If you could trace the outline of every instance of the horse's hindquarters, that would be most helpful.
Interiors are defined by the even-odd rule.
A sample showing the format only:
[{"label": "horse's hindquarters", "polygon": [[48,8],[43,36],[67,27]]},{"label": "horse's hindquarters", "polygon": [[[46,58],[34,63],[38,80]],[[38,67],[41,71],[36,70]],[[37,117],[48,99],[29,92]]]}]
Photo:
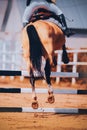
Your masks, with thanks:
[{"label": "horse's hindquarters", "polygon": [[[46,21],[38,20],[40,21],[37,21],[33,23],[31,23],[24,28],[22,32],[22,41],[23,49],[24,57],[27,63],[28,68],[29,70],[30,63],[31,65],[29,58],[30,60],[30,39],[27,32],[27,27],[31,26],[32,25],[34,26],[37,32],[37,34],[39,37],[38,36],[40,43],[41,45],[42,43],[42,54],[45,58],[45,59],[49,58],[51,62],[49,63],[52,63],[52,60],[54,55],[54,51],[57,50],[61,49],[63,44],[65,44],[65,37],[63,33],[59,27],[53,23]],[[35,47],[37,50],[38,52],[37,46],[38,42],[37,44],[36,40],[34,40],[33,45],[34,43],[36,47]],[[33,35],[33,32],[31,29],[32,33]],[[32,43],[31,44],[32,46]]]},{"label": "horse's hindquarters", "polygon": [[61,49],[62,45],[66,44],[65,43],[65,37],[62,31],[58,26],[53,23],[46,21],[38,20],[40,21],[38,21],[32,24],[35,26],[35,27],[37,31],[40,38],[41,42],[43,46],[47,52],[49,54],[53,54],[51,53],[55,50],[57,50]]}]

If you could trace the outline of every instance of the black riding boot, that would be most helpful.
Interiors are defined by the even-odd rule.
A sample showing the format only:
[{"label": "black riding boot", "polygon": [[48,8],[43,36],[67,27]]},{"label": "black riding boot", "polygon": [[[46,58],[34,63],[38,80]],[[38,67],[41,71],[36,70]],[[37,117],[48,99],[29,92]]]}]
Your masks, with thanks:
[{"label": "black riding boot", "polygon": [[62,30],[67,37],[69,37],[74,34],[67,26],[65,19],[65,16],[62,14],[58,16],[58,20],[61,24],[62,26]]}]

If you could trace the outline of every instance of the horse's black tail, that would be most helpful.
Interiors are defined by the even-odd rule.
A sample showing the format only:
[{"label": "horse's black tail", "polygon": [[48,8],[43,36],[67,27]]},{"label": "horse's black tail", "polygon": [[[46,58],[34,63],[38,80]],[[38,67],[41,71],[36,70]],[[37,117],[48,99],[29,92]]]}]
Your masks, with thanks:
[{"label": "horse's black tail", "polygon": [[37,57],[42,55],[42,45],[40,39],[36,30],[34,26],[32,25],[31,25],[27,27],[27,33],[29,38],[30,50],[30,58],[37,58]]},{"label": "horse's black tail", "polygon": [[64,44],[62,48],[63,51],[62,56],[62,61],[66,64],[70,63],[69,62],[69,60],[66,49],[65,44]]},{"label": "horse's black tail", "polygon": [[[29,46],[30,46],[30,59],[35,67],[38,68],[38,71],[40,69],[40,64],[42,64],[40,63],[41,62],[41,56],[42,56],[42,45],[39,37],[35,27],[33,25],[30,25],[27,27],[27,34],[28,34],[28,38],[29,38]],[[39,67],[39,68],[38,68]]]}]

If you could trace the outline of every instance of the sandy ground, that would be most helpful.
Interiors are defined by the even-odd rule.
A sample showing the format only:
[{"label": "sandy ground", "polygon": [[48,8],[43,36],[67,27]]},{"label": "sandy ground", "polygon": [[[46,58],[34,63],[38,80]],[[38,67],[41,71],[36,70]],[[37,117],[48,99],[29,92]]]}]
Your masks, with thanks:
[{"label": "sandy ground", "polygon": [[45,114],[37,114],[37,116],[34,116],[34,114],[24,113],[4,113],[0,114],[0,130],[32,130],[30,129],[35,130],[87,130],[87,116],[85,115],[61,115]]},{"label": "sandy ground", "polygon": [[[0,113],[0,130],[39,130],[87,130],[87,115],[72,114],[66,115],[68,114],[62,114],[44,113]],[[46,94],[37,94],[39,103],[39,107],[45,107],[64,108],[86,108],[87,110],[87,95],[79,95],[61,94],[55,94],[55,102],[54,104],[50,104],[45,102],[47,98],[48,95]],[[0,94],[0,108],[1,106],[5,106],[24,107],[31,107],[31,94]],[[19,82],[19,80],[9,81],[8,77],[6,80],[2,79],[0,79],[0,87],[30,87],[28,80],[26,80]],[[63,86],[67,89],[68,88],[74,89],[73,88],[87,89],[87,87],[86,85],[80,86],[77,85],[73,86],[73,87],[68,84],[67,83],[67,87],[65,87],[65,84],[61,86]],[[37,81],[36,86],[38,87],[42,85],[43,89],[47,87],[45,83],[42,83],[42,81]],[[60,86],[56,84],[54,84],[54,87],[58,88]],[[64,87],[60,87],[62,88]]]}]

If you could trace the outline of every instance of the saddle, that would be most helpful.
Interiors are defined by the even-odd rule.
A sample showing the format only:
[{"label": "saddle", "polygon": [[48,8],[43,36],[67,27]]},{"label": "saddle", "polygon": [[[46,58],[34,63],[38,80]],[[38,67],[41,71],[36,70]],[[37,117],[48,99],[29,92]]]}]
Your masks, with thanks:
[{"label": "saddle", "polygon": [[56,20],[57,17],[55,13],[46,9],[42,8],[39,8],[35,10],[30,18],[29,22],[34,22],[38,20],[45,20],[51,18],[55,18]]}]

